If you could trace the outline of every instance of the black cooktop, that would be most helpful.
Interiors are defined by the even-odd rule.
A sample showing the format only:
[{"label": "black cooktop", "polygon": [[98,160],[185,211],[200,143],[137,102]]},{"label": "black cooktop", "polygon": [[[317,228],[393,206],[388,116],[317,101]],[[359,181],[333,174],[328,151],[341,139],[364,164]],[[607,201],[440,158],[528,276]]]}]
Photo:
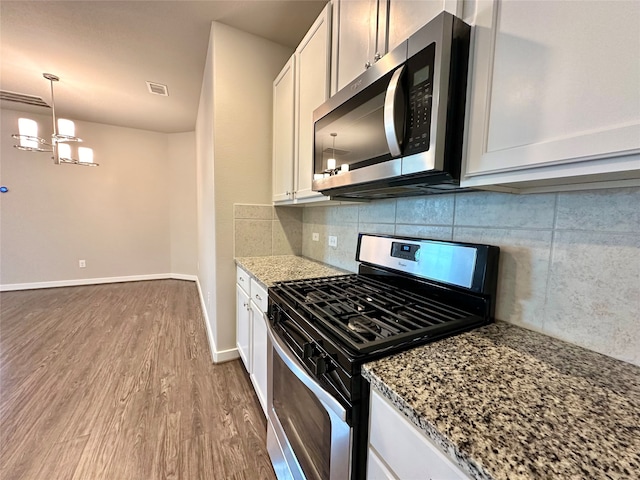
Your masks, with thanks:
[{"label": "black cooktop", "polygon": [[454,331],[470,328],[487,322],[486,318],[469,308],[461,308],[450,302],[427,295],[417,285],[413,288],[398,284],[388,277],[381,278],[373,276],[352,274],[348,275],[282,282],[273,287],[273,292],[283,299],[311,324],[326,332],[341,345],[359,354],[382,350],[407,341],[427,340],[432,337],[439,337],[446,331]]}]

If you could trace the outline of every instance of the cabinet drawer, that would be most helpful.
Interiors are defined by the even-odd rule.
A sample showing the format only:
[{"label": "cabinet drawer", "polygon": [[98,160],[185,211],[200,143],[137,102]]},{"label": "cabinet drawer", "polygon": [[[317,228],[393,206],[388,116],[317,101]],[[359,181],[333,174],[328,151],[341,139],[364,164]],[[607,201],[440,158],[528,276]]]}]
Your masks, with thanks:
[{"label": "cabinet drawer", "polygon": [[250,281],[251,278],[249,274],[239,267],[237,267],[237,275],[236,282],[249,296],[251,292]]},{"label": "cabinet drawer", "polygon": [[377,391],[372,390],[371,394],[370,437],[370,446],[393,472],[396,477],[401,479],[418,478],[446,480],[469,480],[468,476],[461,471],[446,455],[384,398]]},{"label": "cabinet drawer", "polygon": [[266,312],[268,308],[268,302],[267,291],[251,277],[251,298],[254,303],[259,307],[262,312]]}]

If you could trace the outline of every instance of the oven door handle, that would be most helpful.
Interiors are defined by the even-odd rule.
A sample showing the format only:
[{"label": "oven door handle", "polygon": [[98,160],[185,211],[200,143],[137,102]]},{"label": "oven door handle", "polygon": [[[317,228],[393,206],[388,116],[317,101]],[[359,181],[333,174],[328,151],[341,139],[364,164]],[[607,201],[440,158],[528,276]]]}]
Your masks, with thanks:
[{"label": "oven door handle", "polygon": [[291,371],[306,387],[310,389],[327,410],[333,411],[342,421],[346,422],[346,409],[332,396],[323,389],[321,385],[314,380],[305,370],[295,358],[289,353],[288,349],[277,336],[273,331],[269,322],[267,320],[267,332],[274,349],[282,360],[288,367]]}]

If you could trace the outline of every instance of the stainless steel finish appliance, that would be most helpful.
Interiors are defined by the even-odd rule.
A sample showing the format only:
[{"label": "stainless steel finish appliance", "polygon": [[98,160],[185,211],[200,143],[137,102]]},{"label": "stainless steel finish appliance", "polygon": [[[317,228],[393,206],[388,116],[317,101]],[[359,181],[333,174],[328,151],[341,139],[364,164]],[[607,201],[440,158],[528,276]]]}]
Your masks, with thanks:
[{"label": "stainless steel finish appliance", "polygon": [[470,27],[452,14],[443,12],[336,94],[314,112],[314,170],[313,189],[334,197],[359,198],[378,198],[448,192],[458,189],[462,151]]},{"label": "stainless steel finish appliance", "polygon": [[361,378],[360,368],[363,363],[428,342],[452,335],[489,323],[493,318],[499,249],[493,246],[366,234],[359,234],[356,258],[360,263],[359,273],[315,279],[281,282],[270,288],[268,320],[269,337],[268,422],[267,442],[268,450],[279,479],[342,480],[365,478],[368,428],[369,384]]}]

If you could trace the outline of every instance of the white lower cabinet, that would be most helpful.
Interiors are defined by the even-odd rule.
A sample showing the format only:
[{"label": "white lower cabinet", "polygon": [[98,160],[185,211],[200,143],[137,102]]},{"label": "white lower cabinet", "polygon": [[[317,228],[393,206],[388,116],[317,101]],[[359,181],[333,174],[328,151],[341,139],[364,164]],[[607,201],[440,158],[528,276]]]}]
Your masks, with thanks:
[{"label": "white lower cabinet", "polygon": [[251,320],[250,301],[249,294],[237,283],[236,288],[237,301],[236,304],[236,342],[239,354],[248,372],[250,373],[251,357],[250,358],[251,326]]},{"label": "white lower cabinet", "polygon": [[367,462],[367,479],[372,480],[396,480],[397,477],[390,471],[383,461],[371,447],[368,451]]},{"label": "white lower cabinet", "polygon": [[386,399],[372,388],[371,397],[370,422],[367,473],[367,480],[398,479],[469,480],[470,478],[455,465],[449,457],[417,428],[412,424]]},{"label": "white lower cabinet", "polygon": [[241,358],[250,377],[263,411],[266,413],[267,371],[267,328],[265,315],[268,305],[267,290],[258,284],[246,271],[237,267],[236,302],[236,344]]},{"label": "white lower cabinet", "polygon": [[252,354],[252,360],[251,379],[255,390],[263,410],[266,414],[267,382],[267,330],[265,314],[268,307],[268,302],[267,291],[262,287],[253,279],[251,279],[251,295],[252,329],[252,340],[251,344]]},{"label": "white lower cabinet", "polygon": [[252,367],[251,379],[255,390],[263,410],[266,415],[267,374],[267,332],[266,321],[261,310],[252,301],[251,307],[253,318],[252,347],[253,351],[252,360]]}]

